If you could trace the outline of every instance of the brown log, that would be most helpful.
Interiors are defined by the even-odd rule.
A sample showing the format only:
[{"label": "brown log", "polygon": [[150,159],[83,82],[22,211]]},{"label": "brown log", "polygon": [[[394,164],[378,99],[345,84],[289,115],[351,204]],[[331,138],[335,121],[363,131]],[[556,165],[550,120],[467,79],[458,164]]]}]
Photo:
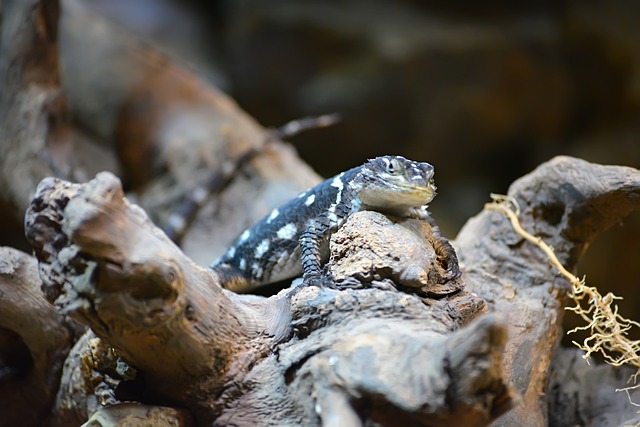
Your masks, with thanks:
[{"label": "brown log", "polygon": [[93,427],[109,427],[116,426],[139,427],[191,427],[193,423],[192,419],[186,411],[173,408],[152,406],[130,403],[109,406],[101,409],[92,415],[87,424]]},{"label": "brown log", "polygon": [[15,217],[22,217],[38,182],[45,177],[54,173],[55,158],[47,159],[44,152],[50,138],[55,132],[56,125],[64,126],[64,109],[60,91],[57,86],[58,76],[57,72],[56,39],[58,12],[58,1],[47,2],[47,7],[38,1],[10,1],[3,3],[3,16],[2,37],[0,41],[0,142],[0,186],[5,189],[0,196],[9,204]]},{"label": "brown log", "polygon": [[632,367],[614,367],[610,365],[593,363],[587,364],[582,357],[582,352],[574,348],[559,348],[554,356],[547,391],[549,403],[549,412],[548,425],[552,427],[586,424],[597,426],[631,426],[640,424],[640,415],[635,407],[629,402],[640,402],[640,390],[632,390],[628,396],[616,390],[632,385],[628,383],[629,379],[637,371]]},{"label": "brown log", "polygon": [[[186,196],[214,173],[229,167],[248,150],[261,149],[270,134],[224,93],[153,46],[122,30],[93,9],[89,3],[76,0],[66,0],[61,11],[60,38],[61,83],[68,101],[69,109],[75,119],[94,134],[104,147],[112,144],[122,167],[122,177],[130,190],[136,193],[137,202],[149,213],[156,224],[163,226]],[[274,207],[286,202],[297,193],[318,183],[321,179],[297,155],[292,148],[277,141],[270,144],[235,176],[228,189],[210,199],[180,242],[183,249],[193,260],[203,265],[209,264],[224,251],[240,232],[257,221]]]},{"label": "brown log", "polygon": [[[570,286],[565,280],[558,276],[539,248],[517,236],[506,218],[496,212],[484,211],[469,221],[461,231],[455,241],[468,289],[489,302],[490,310],[504,313],[509,320],[509,337],[505,353],[505,370],[516,390],[523,394],[523,401],[516,409],[500,419],[495,425],[546,425],[548,420],[547,410],[549,404],[546,393],[551,362],[562,331],[561,323]],[[579,258],[596,235],[622,219],[634,209],[640,208],[640,171],[627,167],[598,165],[574,158],[560,156],[539,166],[536,170],[513,183],[508,193],[517,199],[522,210],[520,217],[524,227],[542,238],[555,249],[557,255],[567,269],[574,270]]]},{"label": "brown log", "polygon": [[[102,174],[92,182],[81,186],[53,180],[43,181],[30,213],[28,227],[41,262],[49,298],[87,323],[131,363],[142,370],[154,388],[164,396],[191,407],[201,422],[280,425],[318,422],[330,426],[334,419],[370,420],[414,419],[484,425],[510,406],[511,396],[502,379],[499,362],[504,334],[501,320],[473,322],[457,339],[449,332],[474,317],[482,303],[468,303],[473,294],[460,293],[435,301],[406,291],[398,274],[412,265],[384,270],[377,261],[350,271],[349,289],[305,288],[293,293],[289,308],[286,294],[258,301],[220,291],[214,276],[192,264],[151,225],[140,210],[126,202],[115,178]],[[499,424],[546,425],[546,402],[540,400],[559,333],[560,301],[567,294],[567,284],[552,275],[547,260],[534,248],[519,241],[503,218],[486,211],[469,223],[457,240],[467,279],[493,310],[507,312],[512,331],[505,354],[509,377],[525,397],[520,407],[499,420]],[[594,235],[636,206],[640,187],[639,172],[630,168],[600,166],[569,158],[557,158],[514,184],[512,192],[524,207],[523,224],[544,233],[565,262]],[[353,254],[364,247],[372,251],[371,259],[388,257],[381,264],[416,258],[404,255],[412,244],[390,245],[385,241],[407,242],[396,230],[381,240],[386,226],[377,213],[355,214],[331,242],[335,253]],[[446,378],[433,374],[444,366],[474,366],[473,357],[482,357],[491,368],[476,375],[460,374],[455,368]],[[470,337],[482,337],[472,347],[478,352],[441,353],[446,343],[468,342]],[[341,265],[354,266],[336,255],[329,266],[339,273]],[[265,315],[267,305],[279,313],[270,323]],[[439,388],[424,388],[426,384],[437,384],[436,377],[445,383]],[[290,408],[276,417],[269,408]],[[163,353],[161,365],[149,347]],[[547,208],[556,213],[561,205],[563,216],[545,214]],[[186,360],[198,376],[177,362]],[[478,403],[479,396],[492,396],[485,404]],[[251,339],[258,331],[267,331],[267,336]],[[412,370],[414,360],[421,360],[418,371]],[[183,316],[196,325],[185,327]],[[169,349],[155,341],[174,343]],[[192,328],[207,333],[195,337]],[[232,367],[220,375],[219,366]],[[295,333],[283,340],[289,327]],[[419,389],[411,391],[409,384],[419,384]],[[468,407],[484,409],[479,412],[468,411]],[[553,219],[542,224],[538,218]],[[563,236],[579,236],[575,241]],[[200,392],[196,402],[194,387]]]},{"label": "brown log", "polygon": [[[60,28],[60,45],[61,83],[74,119],[84,127],[92,130],[105,145],[113,144],[122,168],[122,175],[129,188],[140,194],[164,174],[163,186],[166,193],[168,185],[193,186],[205,170],[213,171],[221,169],[228,158],[235,158],[248,149],[260,145],[264,138],[264,130],[229,98],[215,87],[150,44],[125,31],[103,16],[89,3],[77,0],[65,0],[61,11]],[[166,182],[169,176],[177,182]]]},{"label": "brown log", "polygon": [[[354,289],[337,290],[312,287],[289,290],[265,300],[221,290],[217,276],[195,265],[148,220],[142,210],[126,201],[116,178],[106,172],[83,186],[54,179],[43,180],[27,216],[27,234],[40,261],[45,294],[60,310],[85,324],[116,349],[117,354],[141,372],[148,387],[164,399],[191,408],[199,423],[212,422],[216,425],[328,425],[345,414],[381,420],[393,415],[416,422],[451,422],[463,420],[470,425],[484,425],[510,407],[510,392],[501,380],[500,355],[504,340],[504,322],[492,316],[450,336],[457,326],[478,313],[466,310],[473,296],[463,293],[425,304],[425,297],[390,287],[364,286]],[[367,244],[390,264],[405,247],[393,247],[374,239]],[[408,220],[407,228],[419,243],[430,241],[425,231]],[[381,233],[386,232],[392,242],[399,231],[381,224]],[[352,217],[354,224],[361,217],[377,216],[373,212]],[[273,407],[290,409],[275,413]],[[368,354],[369,363],[360,359]],[[431,268],[442,269],[436,262]],[[372,276],[362,271],[360,277]]]},{"label": "brown log", "polygon": [[38,426],[45,420],[58,388],[62,366],[72,342],[73,332],[65,320],[44,298],[40,290],[40,282],[37,263],[33,257],[11,248],[0,247],[0,363],[2,367],[0,378],[0,425]]},{"label": "brown log", "polygon": [[209,404],[211,395],[198,393],[203,390],[217,390],[247,369],[287,333],[288,322],[280,320],[289,315],[286,301],[281,298],[266,300],[260,304],[222,290],[215,275],[195,265],[151,223],[141,209],[126,202],[117,178],[105,172],[86,185],[76,185],[54,179],[47,179],[42,182],[27,216],[28,235],[41,262],[44,295],[60,310],[92,328],[97,335],[108,340],[125,360],[148,373],[149,384],[161,395],[170,396],[181,403],[193,398],[192,405]]},{"label": "brown log", "polygon": [[57,176],[74,180],[86,180],[101,170],[117,170],[113,154],[101,147],[72,125],[67,109],[65,96],[60,87],[58,68],[58,23],[60,8],[58,0],[9,0],[2,4],[3,23],[0,44],[0,135],[0,185],[6,191],[0,192],[0,198],[10,207],[12,215],[21,220],[39,181],[48,176]]}]

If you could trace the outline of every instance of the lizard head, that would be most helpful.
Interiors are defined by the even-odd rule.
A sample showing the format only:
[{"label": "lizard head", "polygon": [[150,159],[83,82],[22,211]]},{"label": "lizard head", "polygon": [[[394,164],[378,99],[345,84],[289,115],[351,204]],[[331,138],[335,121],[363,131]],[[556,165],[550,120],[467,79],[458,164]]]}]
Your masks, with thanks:
[{"label": "lizard head", "polygon": [[355,188],[362,203],[368,206],[392,212],[401,212],[407,209],[421,207],[429,203],[436,196],[436,187],[433,180],[434,170],[433,166],[427,163],[412,161],[400,156],[383,156],[372,159],[365,163],[355,180]]}]

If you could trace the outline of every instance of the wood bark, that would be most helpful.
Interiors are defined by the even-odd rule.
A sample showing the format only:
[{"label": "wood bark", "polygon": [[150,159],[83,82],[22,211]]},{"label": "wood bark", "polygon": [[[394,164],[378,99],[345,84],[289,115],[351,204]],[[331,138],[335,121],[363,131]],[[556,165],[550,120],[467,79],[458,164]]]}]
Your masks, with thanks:
[{"label": "wood bark", "polygon": [[55,397],[62,368],[73,339],[73,327],[67,323],[64,317],[47,302],[41,293],[36,261],[33,257],[11,248],[0,247],[0,360],[2,364],[2,373],[0,379],[0,412],[3,425],[37,425],[45,420]]},{"label": "wood bark", "polygon": [[[222,193],[212,198],[191,227],[181,250],[155,226],[187,191],[201,181],[207,169],[222,168],[248,149],[262,146],[267,133],[226,96],[157,52],[141,53],[128,37],[119,37],[79,2],[26,1],[5,1],[0,69],[5,96],[0,97],[1,143],[8,154],[0,166],[1,180],[12,185],[4,197],[19,217],[26,211],[26,232],[38,260],[6,248],[0,265],[2,358],[9,374],[0,379],[2,423],[29,412],[25,425],[70,425],[87,421],[103,425],[134,419],[183,425],[432,425],[547,425],[624,423],[635,418],[623,395],[598,394],[585,387],[573,391],[561,376],[585,371],[572,352],[556,351],[568,288],[536,248],[518,238],[501,215],[484,211],[469,221],[454,242],[464,274],[461,280],[447,281],[433,244],[433,229],[426,223],[365,212],[354,215],[332,239],[329,269],[336,280],[336,286],[288,288],[267,298],[224,291],[218,275],[199,266],[213,259],[237,233],[276,206],[319,179],[286,145],[275,143],[246,166]],[[630,168],[597,165],[559,156],[514,183],[508,192],[520,202],[523,225],[553,245],[564,264],[572,270],[593,237],[640,206],[640,172]],[[128,66],[76,68],[73,53],[116,57],[124,51]],[[133,192],[127,196],[118,177],[103,171],[89,181],[98,164],[90,159],[103,152]],[[596,398],[608,409],[576,416],[570,409]],[[604,366],[595,377],[600,384],[620,384],[618,372]],[[97,108],[80,95],[97,87],[109,100]],[[119,70],[133,70],[115,85],[107,76]],[[31,363],[9,363],[13,354]],[[182,89],[165,92],[169,80]],[[185,128],[193,138],[175,139]],[[62,75],[49,71],[59,64]],[[96,27],[109,37],[96,37]]]}]

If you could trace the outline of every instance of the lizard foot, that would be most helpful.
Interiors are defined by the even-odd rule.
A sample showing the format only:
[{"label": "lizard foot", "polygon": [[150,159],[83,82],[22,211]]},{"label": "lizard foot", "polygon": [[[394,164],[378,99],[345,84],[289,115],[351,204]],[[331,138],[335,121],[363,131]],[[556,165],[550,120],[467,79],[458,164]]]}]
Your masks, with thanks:
[{"label": "lizard foot", "polygon": [[446,274],[445,276],[448,281],[452,281],[457,279],[461,277],[462,273],[457,262],[452,262],[454,263],[449,262],[447,266]]}]

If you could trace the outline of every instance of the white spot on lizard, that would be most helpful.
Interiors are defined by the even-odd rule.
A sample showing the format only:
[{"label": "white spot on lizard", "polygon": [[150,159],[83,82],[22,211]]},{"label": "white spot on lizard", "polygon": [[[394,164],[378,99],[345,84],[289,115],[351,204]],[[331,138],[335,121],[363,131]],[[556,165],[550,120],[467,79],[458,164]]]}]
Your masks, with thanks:
[{"label": "white spot on lizard", "polygon": [[331,211],[329,215],[328,214],[328,218],[332,227],[337,225],[338,223],[338,218],[335,212]]},{"label": "white spot on lizard", "polygon": [[228,258],[233,258],[235,255],[236,250],[235,246],[232,246],[228,251],[226,255],[227,255]]},{"label": "white spot on lizard", "polygon": [[254,262],[251,267],[252,269],[252,273],[255,278],[261,278],[262,274],[262,269],[258,263]]},{"label": "white spot on lizard", "polygon": [[315,195],[313,194],[312,194],[305,200],[304,204],[307,206],[311,206],[314,203],[315,199]]},{"label": "white spot on lizard", "polygon": [[334,177],[334,178],[331,184],[331,186],[338,188],[339,192],[340,191],[343,189],[344,185],[341,179],[342,175],[342,173]]},{"label": "white spot on lizard", "polygon": [[332,186],[338,189],[336,197],[336,202],[329,208],[331,215],[335,210],[337,205],[341,203],[342,196],[342,192],[344,187],[344,185],[341,179],[343,173],[341,173],[334,178],[331,184],[331,186]]},{"label": "white spot on lizard", "polygon": [[249,229],[246,229],[241,235],[239,241],[241,243],[247,240],[250,236],[250,234],[251,234]]},{"label": "white spot on lizard", "polygon": [[255,258],[259,259],[260,258],[266,253],[269,248],[269,243],[268,239],[266,239],[261,241],[259,245],[256,247],[255,254]]},{"label": "white spot on lizard", "polygon": [[295,235],[297,231],[297,227],[292,223],[290,223],[280,228],[277,232],[277,237],[280,239],[292,239]]},{"label": "white spot on lizard", "polygon": [[246,269],[246,260],[243,258],[242,257],[239,261],[239,269],[243,271]]},{"label": "white spot on lizard", "polygon": [[272,210],[267,220],[267,223],[271,223],[273,220],[277,218],[279,214],[279,210],[277,208]]}]

